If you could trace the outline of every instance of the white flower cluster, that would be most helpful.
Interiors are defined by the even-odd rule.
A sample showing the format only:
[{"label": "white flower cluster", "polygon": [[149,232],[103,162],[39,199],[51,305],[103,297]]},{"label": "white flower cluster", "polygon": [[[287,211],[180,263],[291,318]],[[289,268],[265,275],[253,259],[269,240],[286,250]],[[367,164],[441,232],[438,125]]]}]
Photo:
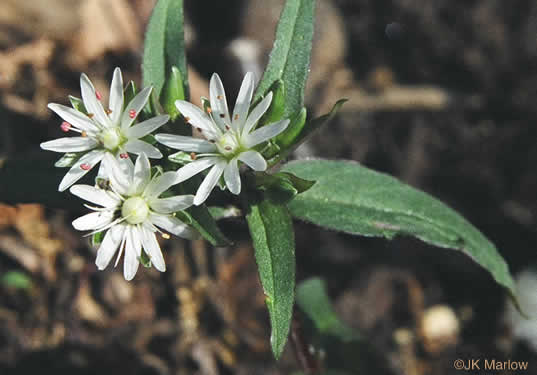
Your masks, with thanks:
[{"label": "white flower cluster", "polygon": [[[117,251],[116,265],[124,251],[124,278],[130,281],[135,275],[141,261],[145,256],[158,271],[165,271],[165,263],[156,235],[157,231],[168,237],[163,231],[185,238],[192,238],[194,231],[176,217],[176,213],[194,205],[201,205],[219,182],[237,196],[241,190],[239,167],[241,163],[257,171],[267,170],[267,162],[256,148],[285,130],[290,120],[284,120],[255,129],[256,125],[270,106],[272,98],[271,92],[250,111],[251,102],[255,85],[253,74],[247,73],[241,86],[232,116],[229,112],[224,88],[218,74],[213,74],[210,83],[210,105],[203,110],[183,100],[176,100],[175,105],[187,123],[193,125],[195,137],[189,137],[170,134],[156,134],[153,139],[168,147],[191,153],[191,161],[176,171],[153,172],[148,158],[159,159],[163,157],[161,152],[147,137],[168,121],[170,116],[164,115],[137,122],[137,118],[147,103],[152,91],[151,86],[144,89],[126,104],[121,70],[116,67],[111,84],[108,108],[103,107],[102,97],[85,74],[81,76],[80,82],[83,107],[72,108],[58,104],[49,104],[49,108],[62,118],[61,131],[75,131],[80,136],[60,138],[40,144],[42,149],[64,153],[77,153],[77,160],[59,184],[60,192],[70,188],[71,193],[97,206],[86,205],[92,212],[73,221],[73,228],[93,234],[101,232],[105,233],[97,253],[96,265],[100,270],[105,269]],[[210,168],[195,194],[170,196],[170,188]],[[73,185],[100,162],[98,176],[107,184],[87,185]],[[132,161],[129,154],[138,155],[136,162]]]}]

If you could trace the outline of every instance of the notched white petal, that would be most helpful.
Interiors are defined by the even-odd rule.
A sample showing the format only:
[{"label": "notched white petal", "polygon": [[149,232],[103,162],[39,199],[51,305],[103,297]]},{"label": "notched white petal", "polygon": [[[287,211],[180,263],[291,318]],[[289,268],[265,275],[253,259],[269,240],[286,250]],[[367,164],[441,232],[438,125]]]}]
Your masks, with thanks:
[{"label": "notched white petal", "polygon": [[238,163],[236,157],[235,159],[230,160],[226,167],[224,171],[224,178],[226,185],[231,193],[237,195],[241,192],[241,182],[238,167]]},{"label": "notched white petal", "polygon": [[288,126],[290,121],[287,119],[281,121],[264,126],[260,128],[249,134],[243,135],[243,142],[246,147],[250,148],[269,140],[269,139],[273,138],[284,131]]},{"label": "notched white petal", "polygon": [[110,228],[106,233],[102,243],[97,253],[96,264],[99,270],[104,270],[107,266],[114,255],[123,238],[126,226],[124,225],[115,225]]},{"label": "notched white petal", "polygon": [[242,132],[242,136],[244,137],[254,128],[256,124],[259,120],[265,113],[268,109],[272,100],[272,92],[269,92],[267,96],[258,104],[256,106],[251,112],[248,117],[243,127]]},{"label": "notched white petal", "polygon": [[40,146],[42,149],[51,151],[68,153],[69,152],[80,152],[89,150],[94,148],[98,145],[97,141],[91,138],[87,137],[65,137],[41,143]]},{"label": "notched white petal", "polygon": [[70,192],[75,195],[89,202],[105,207],[110,208],[119,205],[120,201],[119,199],[105,190],[100,189],[93,186],[87,185],[75,185],[70,188]]},{"label": "notched white petal", "polygon": [[136,119],[140,112],[145,106],[147,103],[152,91],[152,87],[146,87],[131,100],[126,106],[121,118],[121,127],[123,131],[126,131]]},{"label": "notched white petal", "polygon": [[201,205],[207,198],[218,182],[224,171],[225,167],[227,163],[223,160],[219,160],[216,165],[213,166],[199,187],[196,193],[194,200],[194,205]]},{"label": "notched white petal", "polygon": [[176,173],[176,184],[184,181],[199,173],[217,163],[219,159],[212,157],[207,157],[195,161],[188,164],[180,168]]},{"label": "notched white petal", "polygon": [[162,116],[157,116],[142,122],[130,127],[125,130],[125,135],[129,138],[139,138],[143,137],[157,129],[169,121],[169,115],[160,115]]},{"label": "notched white petal", "polygon": [[67,189],[86,174],[97,164],[104,158],[105,151],[101,150],[93,150],[82,156],[70,169],[64,177],[60,183],[58,190],[63,191]]},{"label": "notched white petal", "polygon": [[155,212],[163,214],[168,214],[183,210],[191,206],[192,206],[194,197],[193,195],[183,195],[181,196],[175,196],[167,198],[160,199],[156,199],[150,202],[149,207]]},{"label": "notched white petal", "polygon": [[138,154],[145,153],[149,158],[158,159],[162,158],[162,154],[157,148],[146,142],[142,141],[138,139],[130,139],[124,146],[125,150],[131,153]]},{"label": "notched white petal", "polygon": [[243,162],[251,168],[256,171],[263,171],[267,169],[267,165],[266,161],[260,153],[254,150],[250,150],[242,153],[238,155],[238,159]]},{"label": "notched white petal", "polygon": [[159,143],[163,144],[171,148],[183,151],[189,152],[208,153],[216,151],[216,146],[212,143],[203,139],[177,135],[161,133],[156,135],[155,137]]},{"label": "notched white petal", "polygon": [[77,230],[81,231],[92,230],[96,230],[104,227],[110,223],[113,219],[113,211],[100,211],[87,214],[76,219],[72,223],[73,227]]},{"label": "notched white petal", "polygon": [[109,116],[112,124],[117,125],[119,124],[120,117],[123,109],[124,99],[123,81],[122,74],[120,68],[116,67],[114,71],[113,77],[110,88],[109,108],[111,112],[110,112]]}]

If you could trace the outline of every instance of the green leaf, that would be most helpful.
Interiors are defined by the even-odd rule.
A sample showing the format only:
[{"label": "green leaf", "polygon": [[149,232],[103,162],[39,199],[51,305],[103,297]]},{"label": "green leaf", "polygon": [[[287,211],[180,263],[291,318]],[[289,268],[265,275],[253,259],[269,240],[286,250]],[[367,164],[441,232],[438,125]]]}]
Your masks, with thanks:
[{"label": "green leaf", "polygon": [[170,72],[173,66],[177,67],[182,77],[183,86],[183,90],[188,100],[188,73],[187,69],[184,36],[183,11],[183,0],[159,0],[155,6],[148,25],[145,38],[143,61],[143,82],[144,86],[154,85],[154,94],[159,99],[165,83],[167,73]]},{"label": "green leaf", "polygon": [[359,336],[349,327],[341,321],[334,311],[326,290],[325,282],[318,278],[311,278],[300,283],[297,288],[296,293],[296,299],[297,303],[302,310],[313,322],[318,331],[322,334],[334,336],[341,339],[342,341],[347,342],[359,339]]},{"label": "green leaf", "polygon": [[397,235],[410,235],[437,246],[460,250],[490,272],[495,280],[515,296],[514,284],[507,265],[492,243],[459,214],[444,204],[425,193],[417,190],[388,175],[369,170],[358,163],[350,161],[309,160],[288,163],[283,169],[306,179],[316,179],[316,183],[311,189],[293,199],[288,206],[293,216],[318,225],[352,234],[370,236],[382,236],[390,239]]},{"label": "green leaf", "polygon": [[180,113],[175,105],[176,100],[185,100],[185,95],[182,76],[178,68],[174,66],[171,71],[171,73],[165,84],[164,89],[162,95],[162,101],[164,110],[169,114],[172,122],[176,120],[180,115]]},{"label": "green leaf", "polygon": [[289,125],[286,130],[277,136],[274,141],[285,154],[290,154],[286,151],[289,147],[298,142],[297,140],[305,129],[304,128],[306,124],[307,110],[303,106],[303,108],[292,116],[291,116]]},{"label": "green leaf", "polygon": [[258,202],[251,199],[247,204],[247,213],[246,217],[255,250],[255,255],[259,270],[260,278],[264,290],[271,323],[271,345],[274,356],[278,359],[284,348],[290,328],[294,299],[295,273],[295,251],[294,234],[292,220],[286,207],[281,205],[275,205],[265,200]]},{"label": "green leaf", "polygon": [[80,158],[80,157],[86,153],[87,152],[78,152],[76,153],[67,153],[62,156],[54,165],[55,167],[62,168],[72,167]]},{"label": "green leaf", "polygon": [[31,278],[24,273],[17,271],[8,271],[1,276],[0,283],[5,286],[16,289],[21,289],[26,290],[32,288],[32,282]]},{"label": "green leaf", "polygon": [[274,45],[270,55],[268,64],[254,97],[255,102],[268,92],[272,85],[281,78],[285,85],[285,100],[286,106],[283,117],[286,118],[303,108],[304,90],[309,68],[314,26],[315,0],[287,0],[278,23]]}]

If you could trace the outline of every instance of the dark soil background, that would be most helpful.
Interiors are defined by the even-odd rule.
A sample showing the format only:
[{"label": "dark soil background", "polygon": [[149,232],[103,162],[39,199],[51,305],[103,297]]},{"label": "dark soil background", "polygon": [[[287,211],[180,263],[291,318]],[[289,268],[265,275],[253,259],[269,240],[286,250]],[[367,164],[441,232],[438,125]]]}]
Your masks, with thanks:
[{"label": "dark soil background", "polygon": [[[239,219],[222,220],[222,228],[236,243],[235,247],[214,249],[201,240],[189,243],[174,239],[162,243],[168,268],[166,274],[141,268],[133,282],[125,283],[119,268],[98,272],[94,264],[95,250],[69,224],[83,209],[80,203],[56,192],[57,176],[31,169],[41,160],[57,158],[39,149],[39,143],[60,136],[59,119],[46,109],[47,102],[66,102],[68,94],[79,95],[78,77],[84,71],[104,93],[114,67],[120,65],[126,77],[139,82],[143,32],[154,1],[59,0],[24,2],[7,0],[0,7],[0,163],[20,162],[20,186],[7,179],[0,182],[0,281],[0,374],[224,374],[286,374],[301,370],[289,345],[278,364],[271,358],[268,321],[246,225]],[[537,172],[537,5],[534,1],[466,0],[320,0],[311,75],[306,97],[310,115],[324,114],[338,98],[349,97],[339,116],[294,155],[356,160],[371,168],[386,172],[440,199],[456,209],[494,242],[515,275],[537,262]],[[528,360],[529,370],[497,373],[537,373],[537,348],[519,338],[516,315],[507,315],[508,296],[471,259],[455,251],[435,248],[413,239],[397,238],[392,241],[343,235],[296,222],[298,281],[314,276],[324,278],[337,313],[363,340],[346,345],[335,340],[319,342],[308,328],[303,333],[325,366],[354,374],[461,374],[453,365],[456,359]],[[245,70],[263,71],[282,0],[186,2],[193,101],[206,92],[210,75],[214,70],[222,76],[232,103]]]}]

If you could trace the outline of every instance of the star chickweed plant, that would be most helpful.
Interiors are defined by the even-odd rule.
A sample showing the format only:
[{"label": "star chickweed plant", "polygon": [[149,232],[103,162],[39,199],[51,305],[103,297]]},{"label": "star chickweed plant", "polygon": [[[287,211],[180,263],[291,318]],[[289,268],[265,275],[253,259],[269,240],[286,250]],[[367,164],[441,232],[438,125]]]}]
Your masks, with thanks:
[{"label": "star chickweed plant", "polygon": [[224,88],[219,76],[215,73],[212,77],[210,83],[210,105],[206,112],[188,102],[181,100],[175,102],[177,108],[188,123],[192,125],[197,133],[205,139],[169,134],[156,134],[156,140],[171,148],[187,152],[192,152],[193,161],[184,166],[177,171],[177,183],[181,182],[207,169],[211,168],[196,192],[194,204],[199,205],[204,202],[223,175],[225,184],[231,193],[237,195],[241,193],[241,181],[239,173],[239,162],[243,163],[255,171],[265,171],[267,167],[267,161],[255,147],[282,133],[290,123],[288,119],[283,120],[254,129],[271,104],[272,98],[272,92],[268,93],[262,101],[249,112],[255,84],[253,73],[247,73],[244,78],[238,95],[232,116],[229,112]]},{"label": "star chickweed plant", "polygon": [[97,253],[96,264],[100,270],[105,269],[118,249],[116,264],[124,251],[124,278],[129,281],[135,276],[142,256],[142,249],[157,270],[164,272],[166,268],[163,256],[155,234],[160,231],[165,238],[169,236],[160,229],[180,237],[191,238],[193,233],[189,227],[173,215],[176,212],[181,211],[192,205],[194,195],[183,195],[160,198],[158,197],[175,184],[176,179],[175,172],[157,173],[151,177],[151,166],[144,152],[140,154],[134,166],[130,160],[123,161],[121,167],[118,160],[110,154],[104,154],[104,160],[107,164],[110,175],[109,190],[87,185],[75,185],[70,188],[71,193],[100,207],[85,206],[94,211],[73,221],[74,228],[81,231],[93,231],[89,234],[107,231]]},{"label": "star chickweed plant", "polygon": [[59,185],[59,191],[63,191],[80,179],[102,160],[107,153],[125,159],[129,157],[128,153],[139,154],[143,152],[150,158],[162,158],[161,152],[155,147],[140,139],[166,123],[169,119],[168,115],[157,116],[132,126],[140,112],[146,105],[151,94],[152,88],[148,87],[139,92],[126,106],[124,102],[123,80],[120,68],[116,68],[114,72],[110,90],[108,109],[105,110],[101,101],[102,97],[85,74],[81,74],[80,83],[84,112],[77,109],[54,103],[48,104],[49,108],[60,116],[65,121],[60,125],[63,132],[73,131],[81,135],[77,137],[66,137],[42,143],[41,148],[47,150],[65,153],[81,152],[83,154],[67,173]]}]

